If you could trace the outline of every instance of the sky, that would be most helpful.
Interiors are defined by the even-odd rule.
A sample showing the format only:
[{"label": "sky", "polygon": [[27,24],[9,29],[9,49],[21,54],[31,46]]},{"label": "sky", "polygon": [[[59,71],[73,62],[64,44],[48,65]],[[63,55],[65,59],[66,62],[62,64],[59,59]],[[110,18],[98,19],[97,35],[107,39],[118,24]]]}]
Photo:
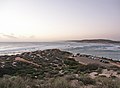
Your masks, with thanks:
[{"label": "sky", "polygon": [[24,42],[22,41],[31,42],[52,41],[66,40],[70,40],[95,39],[106,39],[119,40],[120,42],[120,0],[0,0],[0,42]]}]

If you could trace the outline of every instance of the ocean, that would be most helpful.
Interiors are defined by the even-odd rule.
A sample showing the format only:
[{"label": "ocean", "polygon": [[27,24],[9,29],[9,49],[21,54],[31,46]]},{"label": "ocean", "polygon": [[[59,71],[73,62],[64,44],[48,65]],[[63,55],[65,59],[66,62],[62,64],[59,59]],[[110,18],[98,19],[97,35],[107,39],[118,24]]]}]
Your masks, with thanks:
[{"label": "ocean", "polygon": [[111,44],[107,44],[91,43],[85,43],[69,42],[1,42],[0,45],[0,55],[8,55],[17,54],[19,53],[32,51],[39,50],[51,49],[56,48],[67,51],[71,52],[75,54],[78,53],[91,55],[96,56],[110,58],[108,59],[120,60],[120,45]]}]

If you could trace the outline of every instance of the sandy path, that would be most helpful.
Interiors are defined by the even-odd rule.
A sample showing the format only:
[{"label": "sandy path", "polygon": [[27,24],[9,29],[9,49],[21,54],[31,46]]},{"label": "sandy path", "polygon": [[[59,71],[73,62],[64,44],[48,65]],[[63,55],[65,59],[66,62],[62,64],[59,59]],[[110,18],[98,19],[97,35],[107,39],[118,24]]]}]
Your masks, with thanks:
[{"label": "sandy path", "polygon": [[28,63],[33,65],[37,67],[39,67],[41,66],[35,63],[24,59],[19,57],[17,57],[16,56],[15,61],[18,61]]},{"label": "sandy path", "polygon": [[120,63],[115,63],[111,62],[110,64],[120,67]]},{"label": "sandy path", "polygon": [[114,66],[112,64],[100,62],[100,60],[98,59],[90,59],[86,57],[73,57],[76,61],[80,61],[78,62],[85,65],[90,64],[98,64],[102,66],[106,66],[104,67],[109,66]]}]

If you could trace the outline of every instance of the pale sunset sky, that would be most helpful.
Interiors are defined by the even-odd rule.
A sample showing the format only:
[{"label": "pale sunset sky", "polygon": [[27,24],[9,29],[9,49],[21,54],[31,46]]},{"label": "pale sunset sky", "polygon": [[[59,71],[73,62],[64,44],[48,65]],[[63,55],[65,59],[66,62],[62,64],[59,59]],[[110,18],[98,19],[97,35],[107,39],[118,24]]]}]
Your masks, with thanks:
[{"label": "pale sunset sky", "polygon": [[0,0],[0,42],[20,42],[24,41],[29,42],[27,41],[33,42],[50,41],[69,40],[73,40],[73,39],[77,40],[86,39],[97,39],[97,38],[101,39],[105,38],[106,39],[119,40],[120,42],[120,0]]}]

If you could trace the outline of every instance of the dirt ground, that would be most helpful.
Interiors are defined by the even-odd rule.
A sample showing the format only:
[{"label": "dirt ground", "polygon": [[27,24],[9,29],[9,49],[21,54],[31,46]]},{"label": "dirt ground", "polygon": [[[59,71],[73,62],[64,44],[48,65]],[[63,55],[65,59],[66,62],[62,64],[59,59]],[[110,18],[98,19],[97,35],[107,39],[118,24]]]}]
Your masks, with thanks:
[{"label": "dirt ground", "polygon": [[90,59],[86,57],[72,57],[77,61],[79,61],[79,63],[87,65],[88,64],[98,64],[102,66],[106,66],[104,67],[108,66],[106,67],[113,66],[113,63],[109,62],[111,63],[106,63],[100,62],[100,59]]}]

